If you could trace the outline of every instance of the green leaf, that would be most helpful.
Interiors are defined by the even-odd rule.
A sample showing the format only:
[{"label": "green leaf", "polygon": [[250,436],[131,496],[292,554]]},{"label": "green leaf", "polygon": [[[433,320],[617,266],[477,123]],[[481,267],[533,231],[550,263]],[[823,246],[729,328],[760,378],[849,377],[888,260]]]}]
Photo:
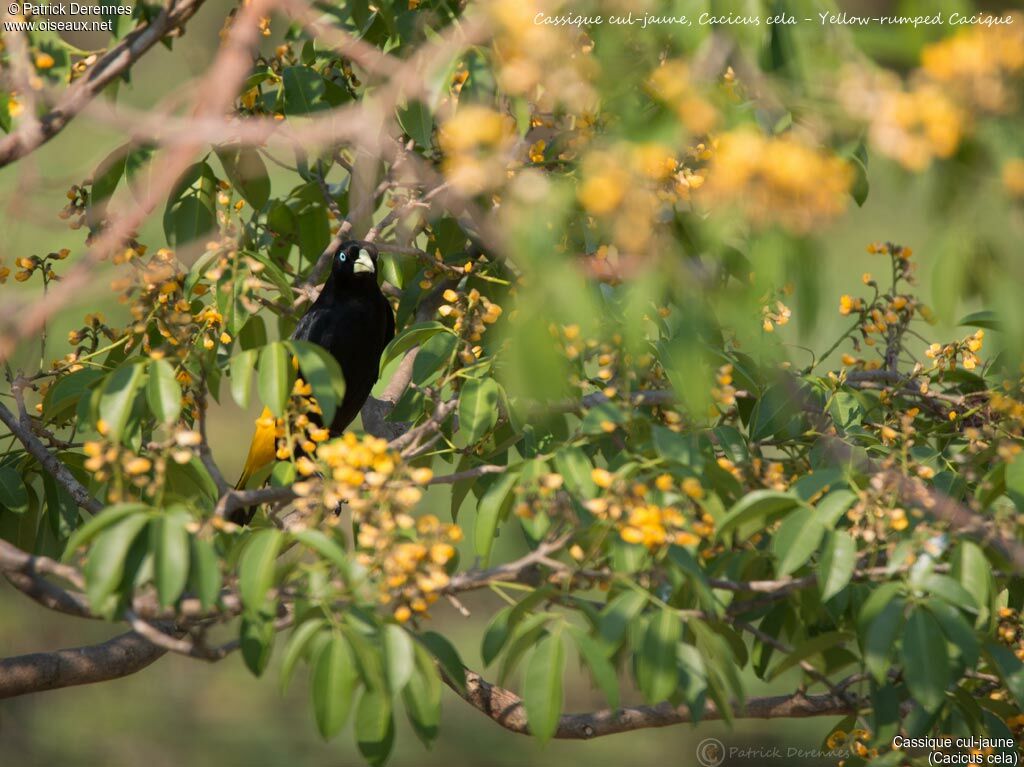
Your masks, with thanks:
[{"label": "green leaf", "polygon": [[678,681],[678,673],[676,665],[677,647],[681,640],[682,632],[682,621],[673,611],[663,609],[655,613],[647,625],[636,660],[636,674],[638,686],[649,703],[656,703],[665,700],[675,691]]},{"label": "green leaf", "polygon": [[158,596],[162,606],[166,607],[174,604],[184,589],[189,576],[189,534],[186,528],[191,520],[190,514],[180,508],[168,510],[163,516],[155,518],[151,524],[151,533],[153,540],[151,548],[154,552],[154,573]]},{"label": "green leaf", "polygon": [[254,532],[243,550],[239,563],[239,592],[243,604],[249,611],[260,611],[264,606],[266,596],[273,582],[276,560],[282,544],[282,534],[277,529],[269,528]]},{"label": "green leaf", "polygon": [[800,507],[783,521],[772,540],[772,548],[778,562],[777,575],[782,576],[789,575],[806,563],[819,546],[824,535],[825,528],[812,509],[805,507]]},{"label": "green leaf", "polygon": [[641,592],[630,590],[619,595],[609,602],[601,612],[598,624],[600,642],[604,648],[606,655],[611,656],[617,651],[626,635],[626,631],[647,604],[647,599]]},{"label": "green leaf", "polygon": [[333,421],[337,406],[341,404],[345,393],[345,381],[339,364],[331,354],[318,345],[309,342],[292,340],[287,342],[288,347],[293,351],[298,359],[301,377],[310,385],[322,411],[323,422],[329,424]]},{"label": "green leaf", "polygon": [[282,693],[286,691],[289,685],[296,666],[301,658],[305,656],[312,640],[328,622],[322,618],[313,618],[302,623],[293,630],[286,645],[285,653],[282,660],[281,673],[281,687]]},{"label": "green leaf", "polygon": [[198,597],[203,608],[209,610],[218,600],[222,582],[220,570],[220,561],[212,541],[192,536],[191,541],[191,568],[189,576],[189,588]]},{"label": "green leaf", "polygon": [[135,513],[124,517],[98,535],[94,544],[91,548],[84,569],[86,584],[86,593],[93,610],[102,614],[109,614],[107,599],[120,585],[125,569],[125,561],[129,550],[136,538],[148,522],[148,514],[139,512],[137,508]]},{"label": "green leaf", "polygon": [[10,512],[20,514],[28,510],[29,506],[29,497],[20,473],[10,465],[0,467],[0,507]]},{"label": "green leaf", "polygon": [[384,764],[393,748],[395,732],[390,696],[386,691],[367,689],[361,697],[357,707],[355,727],[358,748],[363,757],[373,766]]},{"label": "green leaf", "polygon": [[240,144],[217,146],[215,151],[223,166],[228,179],[253,209],[260,210],[270,198],[271,185],[266,166],[257,149]]},{"label": "green leaf", "polygon": [[245,408],[249,407],[252,374],[255,367],[258,353],[257,349],[251,349],[233,356],[229,363],[230,387],[232,397],[240,407]]},{"label": "green leaf", "polygon": [[950,643],[957,649],[964,667],[973,668],[977,662],[980,652],[980,648],[978,640],[971,625],[965,620],[961,612],[942,600],[932,600],[927,603],[926,607],[938,622]]},{"label": "green leaf", "polygon": [[207,163],[203,162],[189,167],[182,175],[169,196],[163,219],[164,232],[170,246],[179,248],[211,231],[216,225],[215,203],[217,179],[211,167]]},{"label": "green leaf", "polygon": [[410,635],[402,628],[395,624],[387,624],[384,629],[384,654],[387,677],[392,693],[398,693],[405,687],[412,675],[415,667],[414,648]]},{"label": "green leaf", "polygon": [[149,362],[149,376],[146,388],[146,396],[149,409],[162,423],[169,424],[177,420],[181,410],[181,389],[175,375],[173,366],[166,359],[156,359]]},{"label": "green leaf", "polygon": [[954,579],[945,575],[932,573],[923,579],[920,584],[921,588],[959,608],[974,614],[978,613],[978,606],[970,592],[969,592]]},{"label": "green leaf", "polygon": [[863,655],[865,664],[877,683],[883,684],[886,680],[890,665],[894,644],[904,623],[904,599],[898,598],[887,603],[871,623],[866,635]]},{"label": "green leaf", "polygon": [[907,686],[914,697],[927,712],[935,712],[945,700],[945,692],[951,681],[947,645],[941,628],[931,613],[920,607],[915,607],[910,614],[903,636],[902,657]]},{"label": "green leaf", "polygon": [[351,710],[353,698],[358,678],[358,674],[354,657],[347,640],[341,631],[333,631],[329,640],[324,644],[313,663],[312,674],[312,696],[315,716],[318,729],[322,737],[326,740],[335,736],[343,728]]},{"label": "green leaf", "polygon": [[853,635],[849,632],[833,631],[811,637],[801,642],[794,647],[792,652],[781,659],[765,676],[765,681],[772,681],[786,671],[796,666],[802,661],[838,646],[852,639]]},{"label": "green leaf", "polygon": [[429,652],[417,643],[415,647],[416,661],[416,669],[409,682],[402,691],[402,696],[408,717],[417,735],[427,747],[437,736],[441,710],[442,683]]},{"label": "green leaf", "polygon": [[494,426],[498,417],[499,390],[497,382],[491,378],[469,379],[463,384],[459,399],[459,430],[463,431],[468,444],[474,444],[484,437]]},{"label": "green leaf", "polygon": [[563,703],[564,647],[560,635],[547,635],[539,641],[528,663],[523,684],[523,699],[530,732],[543,743],[551,738],[556,732]]},{"label": "green leaf", "polygon": [[107,436],[116,441],[120,441],[132,410],[136,395],[142,383],[145,366],[138,362],[124,362],[108,376],[103,386],[99,401],[99,416],[105,424]]},{"label": "green leaf", "polygon": [[822,554],[818,573],[818,577],[822,601],[827,601],[845,588],[850,581],[855,569],[857,558],[857,547],[856,542],[846,531],[831,531]]},{"label": "green leaf", "polygon": [[1024,665],[1008,647],[990,642],[985,648],[985,654],[1019,707],[1024,707]]},{"label": "green leaf", "polygon": [[823,525],[830,529],[836,524],[857,500],[856,494],[846,489],[836,489],[820,499],[815,507],[815,514]]},{"label": "green leaf", "polygon": [[418,637],[420,641],[438,662],[448,679],[460,689],[465,689],[464,671],[465,667],[456,649],[447,638],[436,632],[426,631]]},{"label": "green leaf", "polygon": [[262,401],[276,417],[283,417],[286,405],[291,392],[290,360],[287,348],[284,342],[274,342],[263,348],[260,354],[259,361],[258,390]]},{"label": "green leaf", "polygon": [[398,110],[397,118],[402,130],[422,148],[429,149],[432,143],[433,125],[433,118],[428,108],[421,101],[409,101],[407,106]]},{"label": "green leaf", "polygon": [[511,634],[510,617],[515,606],[510,605],[500,610],[492,617],[484,631],[481,648],[481,658],[485,667],[490,665],[498,656]]},{"label": "green leaf", "polygon": [[478,505],[474,536],[476,551],[485,566],[488,562],[495,538],[497,534],[498,523],[510,506],[514,496],[512,492],[517,480],[517,474],[512,471],[507,471],[492,484],[480,500]]},{"label": "green leaf", "polygon": [[302,66],[292,66],[284,69],[282,76],[284,95],[284,110],[286,115],[303,115],[329,108],[329,104],[324,99],[326,85],[322,76],[310,68]]},{"label": "green leaf", "polygon": [[555,454],[554,462],[556,470],[564,478],[567,489],[575,495],[584,498],[592,498],[596,494],[597,488],[592,479],[592,473],[593,465],[581,448],[569,445],[562,448]]},{"label": "green leaf", "polygon": [[70,560],[77,550],[86,545],[102,531],[129,516],[150,510],[147,505],[139,503],[125,503],[108,507],[102,510],[74,531],[67,542],[62,560],[66,562]]},{"label": "green leaf", "polygon": [[750,434],[752,440],[756,441],[767,438],[787,425],[794,412],[794,405],[795,399],[792,384],[781,383],[769,387],[755,405],[753,413],[751,417]]},{"label": "green leaf", "polygon": [[795,508],[800,501],[790,493],[767,490],[756,490],[741,498],[726,515],[717,529],[717,538],[720,539],[729,532],[741,526],[762,527],[769,521]]},{"label": "green leaf", "polygon": [[347,581],[351,581],[351,564],[345,550],[337,543],[320,530],[312,529],[295,530],[292,535],[298,542],[318,553],[326,560],[335,566]]},{"label": "green leaf", "polygon": [[972,313],[962,318],[956,325],[975,327],[998,331],[1003,329],[1003,325],[996,312],[989,310],[985,310]]},{"label": "green leaf", "polygon": [[609,708],[614,709],[619,708],[620,694],[616,670],[605,653],[601,644],[577,626],[570,626],[569,630],[579,651],[582,660],[589,670],[594,681],[605,695]]},{"label": "green leaf", "polygon": [[272,653],[275,634],[273,621],[264,616],[247,613],[242,616],[239,640],[242,659],[248,669],[257,677],[261,676],[268,664]]}]

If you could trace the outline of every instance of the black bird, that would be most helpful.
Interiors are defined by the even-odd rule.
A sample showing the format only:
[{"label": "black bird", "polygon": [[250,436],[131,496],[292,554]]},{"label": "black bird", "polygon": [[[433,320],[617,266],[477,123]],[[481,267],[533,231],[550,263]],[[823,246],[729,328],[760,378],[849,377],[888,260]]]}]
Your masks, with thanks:
[{"label": "black bird", "polygon": [[[355,418],[368,398],[378,378],[382,353],[395,334],[395,318],[391,305],[379,288],[376,277],[378,252],[373,244],[361,241],[346,241],[340,245],[332,259],[331,272],[318,298],[301,319],[292,335],[292,339],[309,341],[326,349],[338,362],[345,380],[345,393],[329,428],[332,438],[340,435]],[[243,489],[254,474],[273,460],[275,455],[275,429],[273,416],[266,408],[259,419],[242,474],[236,487]],[[247,523],[251,516],[250,510],[240,510],[231,517],[237,523]]]}]

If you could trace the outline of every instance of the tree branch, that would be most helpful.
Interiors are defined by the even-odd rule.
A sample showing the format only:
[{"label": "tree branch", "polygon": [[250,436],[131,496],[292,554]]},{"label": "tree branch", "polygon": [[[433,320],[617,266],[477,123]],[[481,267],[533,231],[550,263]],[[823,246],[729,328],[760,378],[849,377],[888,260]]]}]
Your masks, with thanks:
[{"label": "tree branch", "polygon": [[[693,722],[693,717],[688,707],[663,702],[653,706],[640,706],[573,714],[565,714],[560,717],[554,737],[560,739],[583,740],[637,730]],[[743,705],[737,704],[736,718],[758,719],[799,718],[846,715],[857,712],[857,703],[828,694],[808,695],[798,691],[789,695],[750,698]],[[522,699],[513,692],[489,683],[478,674],[466,668],[464,688],[443,673],[444,681],[466,702],[509,731],[521,734],[530,734]],[[724,713],[709,700],[700,716],[700,721],[721,720]]]},{"label": "tree branch", "polygon": [[128,632],[101,644],[48,652],[34,653],[0,660],[0,699],[36,692],[111,680],[130,675],[142,670],[163,656],[167,650],[157,647],[135,632]]},{"label": "tree branch", "polygon": [[132,32],[100,58],[85,75],[68,87],[55,106],[38,120],[37,124],[25,123],[0,141],[0,167],[4,167],[30,153],[55,136],[105,88],[128,71],[152,46],[187,22],[199,9],[205,0],[171,0],[169,4],[151,23]]},{"label": "tree branch", "polygon": [[37,460],[47,472],[65,488],[80,507],[92,513],[98,513],[103,507],[75,477],[71,473],[66,466],[57,459],[28,428],[22,425],[12,411],[0,402],[0,419],[33,457]]}]

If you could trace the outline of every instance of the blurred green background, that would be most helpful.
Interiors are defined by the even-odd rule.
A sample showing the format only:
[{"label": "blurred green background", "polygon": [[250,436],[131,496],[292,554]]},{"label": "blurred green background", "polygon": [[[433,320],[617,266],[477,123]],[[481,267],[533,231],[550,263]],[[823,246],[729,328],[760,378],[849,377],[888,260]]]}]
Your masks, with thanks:
[{"label": "blurred green background", "polygon": [[[300,673],[288,694],[281,695],[273,667],[263,679],[253,679],[236,656],[215,665],[169,656],[145,671],[127,679],[0,702],[0,765],[27,767],[115,765],[312,765],[361,764],[350,736],[325,745],[319,738],[308,707],[308,689]],[[836,311],[839,295],[859,289],[861,273],[881,267],[863,249],[872,240],[894,240],[913,247],[921,264],[921,292],[927,301],[947,287],[943,281],[953,279],[933,256],[950,234],[931,219],[937,174],[913,176],[880,159],[871,159],[871,194],[863,208],[851,207],[845,219],[817,236],[815,262],[804,277],[817,287],[793,297],[794,322],[779,332],[785,342],[821,350],[848,324]],[[636,732],[587,743],[553,742],[541,748],[531,739],[506,732],[446,691],[442,734],[432,751],[425,751],[406,726],[399,731],[393,765],[615,765],[658,762],[693,764],[696,744],[705,737],[719,737],[729,746],[761,748],[816,748],[821,727],[808,728],[800,722],[743,722],[730,732],[720,723]],[[0,171],[0,259],[9,266],[16,258],[71,246],[74,257],[84,249],[84,232],[70,232],[57,217],[69,185],[82,181],[124,137],[82,119],[28,159]],[[126,103],[143,108],[204,70],[214,50],[227,3],[210,2],[171,52],[159,47],[133,71],[134,86],[121,94]],[[118,633],[110,626],[58,616],[39,608],[5,585],[0,585],[0,657],[90,643]],[[467,601],[473,617],[466,619],[444,604],[436,609],[432,622],[455,640],[467,664],[478,670],[480,630],[499,601],[493,595],[480,594]],[[226,399],[211,411],[211,442],[221,465],[230,477],[240,469],[252,418]],[[87,312],[104,311],[116,324],[124,309],[111,301],[107,275],[102,275],[50,324],[50,358],[62,353],[62,340]],[[590,710],[604,705],[583,675],[574,675],[566,710]],[[936,340],[951,337],[956,316],[978,307],[963,304],[944,314],[929,332]],[[1006,231],[998,212],[979,205],[975,226],[981,231]],[[725,764],[833,764],[835,759],[727,759]],[[158,215],[140,233],[140,241],[153,244],[162,240]],[[443,519],[448,516],[445,488],[432,490],[430,499]],[[36,364],[39,346],[25,344],[15,362]],[[38,290],[38,284],[19,285],[9,281],[4,294]],[[792,689],[793,678],[783,678],[775,692]],[[802,302],[799,295],[815,294],[818,307]],[[749,685],[749,694],[764,694],[763,686]],[[848,3],[850,10],[879,3]],[[802,362],[807,358],[796,348],[792,359]],[[502,541],[511,551],[516,541]]]}]

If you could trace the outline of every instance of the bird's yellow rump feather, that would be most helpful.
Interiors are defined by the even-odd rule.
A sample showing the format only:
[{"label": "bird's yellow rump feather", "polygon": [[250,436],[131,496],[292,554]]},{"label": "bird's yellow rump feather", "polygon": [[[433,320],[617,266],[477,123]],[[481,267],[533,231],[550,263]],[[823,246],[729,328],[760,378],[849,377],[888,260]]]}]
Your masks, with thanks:
[{"label": "bird's yellow rump feather", "polygon": [[273,461],[276,453],[276,421],[269,408],[265,407],[259,418],[255,422],[255,431],[245,463],[242,474],[236,485],[236,489],[244,489],[254,475]]}]

